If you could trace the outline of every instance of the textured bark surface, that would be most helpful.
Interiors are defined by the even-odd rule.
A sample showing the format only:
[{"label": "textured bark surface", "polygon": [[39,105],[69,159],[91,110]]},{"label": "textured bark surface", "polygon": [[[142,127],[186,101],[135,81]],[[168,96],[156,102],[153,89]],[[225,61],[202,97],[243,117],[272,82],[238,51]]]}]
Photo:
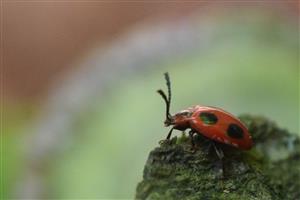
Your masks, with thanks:
[{"label": "textured bark surface", "polygon": [[221,144],[218,146],[223,149],[225,156],[223,160],[223,167],[213,148],[209,148],[210,142],[200,136],[195,137],[197,148],[196,152],[191,152],[191,144],[189,138],[184,135],[178,138],[174,136],[169,143],[163,143],[158,147],[151,151],[144,169],[143,180],[138,184],[135,199],[242,199],[246,200],[251,199],[267,200],[286,199],[300,199],[299,185],[300,175],[300,145],[299,138],[283,129],[278,128],[276,124],[262,117],[256,117],[244,115],[240,117],[248,127],[253,137],[255,144],[254,148],[250,151],[246,152]]}]

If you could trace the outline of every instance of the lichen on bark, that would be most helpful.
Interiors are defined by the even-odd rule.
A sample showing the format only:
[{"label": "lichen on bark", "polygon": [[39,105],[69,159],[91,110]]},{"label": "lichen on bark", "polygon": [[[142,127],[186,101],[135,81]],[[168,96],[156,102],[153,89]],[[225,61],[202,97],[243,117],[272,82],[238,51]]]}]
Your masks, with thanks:
[{"label": "lichen on bark", "polygon": [[163,143],[158,147],[151,151],[144,169],[143,180],[138,184],[136,192],[136,199],[217,199],[247,200],[254,199],[265,200],[288,199],[300,199],[299,187],[300,161],[300,145],[299,138],[283,129],[278,128],[276,124],[262,117],[255,117],[248,115],[244,115],[239,118],[247,125],[252,136],[255,144],[251,151],[242,151],[226,145],[218,144],[223,149],[225,156],[222,163],[212,148],[209,148],[209,141],[198,135],[194,137],[197,147],[197,152],[192,152],[189,138],[184,135],[177,137],[173,137],[169,143]]}]

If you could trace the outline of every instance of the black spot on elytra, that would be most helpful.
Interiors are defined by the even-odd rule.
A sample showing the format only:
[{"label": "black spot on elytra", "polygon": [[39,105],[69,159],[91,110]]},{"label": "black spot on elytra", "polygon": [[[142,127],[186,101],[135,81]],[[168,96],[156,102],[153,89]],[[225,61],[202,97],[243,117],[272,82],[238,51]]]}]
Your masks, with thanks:
[{"label": "black spot on elytra", "polygon": [[207,112],[201,112],[199,116],[200,118],[205,124],[210,125],[216,124],[218,120],[217,116],[215,114]]},{"label": "black spot on elytra", "polygon": [[239,126],[240,125],[234,124],[233,123],[229,125],[227,131],[227,135],[232,138],[238,139],[242,139],[244,135],[243,129]]}]

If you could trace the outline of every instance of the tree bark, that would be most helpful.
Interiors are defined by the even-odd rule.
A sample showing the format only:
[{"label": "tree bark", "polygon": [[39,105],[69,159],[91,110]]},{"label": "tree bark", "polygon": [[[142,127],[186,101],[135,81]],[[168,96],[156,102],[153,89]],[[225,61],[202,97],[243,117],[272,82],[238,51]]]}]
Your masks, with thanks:
[{"label": "tree bark", "polygon": [[191,151],[191,143],[189,138],[184,134],[179,138],[173,137],[170,142],[161,143],[160,146],[151,151],[145,166],[143,176],[143,180],[138,184],[136,192],[136,199],[200,199],[241,200],[255,199],[264,200],[289,199],[293,200],[300,199],[300,194],[299,190],[300,186],[300,142],[299,138],[285,130],[277,127],[277,125],[266,118],[244,115],[239,118],[247,125],[255,144],[251,151],[242,151],[224,144],[217,144],[223,151],[225,156],[222,160],[219,158],[208,140],[199,135],[194,138],[197,149],[195,152]]}]

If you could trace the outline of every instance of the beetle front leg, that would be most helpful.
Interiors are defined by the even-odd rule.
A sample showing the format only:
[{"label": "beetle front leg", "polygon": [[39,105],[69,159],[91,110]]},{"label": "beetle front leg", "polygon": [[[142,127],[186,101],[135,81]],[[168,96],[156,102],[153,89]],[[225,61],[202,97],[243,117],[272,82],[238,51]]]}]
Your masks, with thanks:
[{"label": "beetle front leg", "polygon": [[173,130],[174,130],[174,126],[173,129],[172,127],[168,134],[166,138],[166,140],[170,140],[171,135]]},{"label": "beetle front leg", "polygon": [[160,142],[158,143],[162,145],[163,144],[170,144],[170,139],[173,129],[174,131],[174,126],[169,132],[165,140],[158,141]]}]

